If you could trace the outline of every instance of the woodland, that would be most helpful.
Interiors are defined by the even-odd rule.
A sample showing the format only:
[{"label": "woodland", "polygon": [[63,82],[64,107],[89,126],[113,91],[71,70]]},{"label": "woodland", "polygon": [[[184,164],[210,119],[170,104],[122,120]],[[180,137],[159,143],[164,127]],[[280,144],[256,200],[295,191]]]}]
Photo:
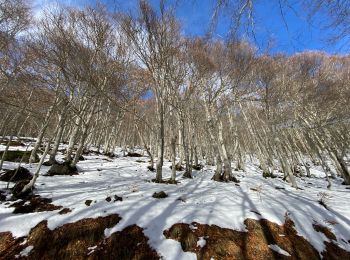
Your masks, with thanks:
[{"label": "woodland", "polygon": [[[202,37],[185,36],[174,9],[162,0],[156,9],[147,1],[139,0],[137,12],[110,11],[103,3],[82,7],[56,5],[42,11],[41,17],[35,17],[29,0],[0,0],[0,172],[2,201],[0,217],[0,259],[12,259],[13,255],[31,259],[45,256],[49,259],[73,259],[61,252],[37,255],[47,251],[33,238],[34,226],[45,219],[51,231],[72,220],[59,220],[47,213],[33,213],[35,221],[18,232],[12,206],[14,202],[33,203],[35,196],[47,197],[71,211],[74,220],[82,221],[101,216],[95,212],[118,213],[122,220],[119,228],[105,227],[112,239],[100,244],[85,244],[90,251],[81,258],[107,259],[190,259],[243,259],[232,255],[226,244],[223,255],[208,237],[225,233],[215,230],[199,235],[192,246],[183,242],[176,232],[184,232],[185,228],[172,232],[175,224],[197,222],[199,234],[208,225],[239,230],[233,223],[220,222],[231,217],[244,222],[244,209],[235,208],[234,213],[223,210],[237,195],[231,194],[231,189],[248,189],[249,199],[237,199],[232,209],[243,205],[251,199],[260,205],[249,209],[259,213],[258,219],[284,223],[286,231],[290,219],[298,231],[319,253],[300,255],[304,250],[269,241],[268,254],[246,252],[244,259],[284,259],[287,253],[291,259],[345,259],[350,256],[350,194],[350,56],[310,50],[292,54],[263,52],[254,42],[235,33],[224,39],[216,39],[209,33]],[[154,235],[146,232],[152,249],[143,249],[135,255],[114,255],[101,244],[115,243],[112,233],[118,234],[134,224],[141,230],[153,225],[136,219],[153,211],[150,207],[132,215],[133,207],[146,207],[141,197],[118,211],[109,208],[73,215],[81,209],[74,206],[81,199],[84,211],[94,200],[93,196],[109,197],[120,192],[123,187],[128,187],[120,204],[128,202],[127,192],[164,196],[164,206],[169,205],[172,192],[185,205],[177,214],[161,207],[151,217],[175,219],[164,223]],[[329,24],[339,32],[332,40],[349,39],[349,1],[318,1],[310,6],[309,15],[327,12]],[[253,23],[252,12],[255,1],[217,1],[213,10],[212,27],[224,8],[235,8],[232,17],[238,27],[244,24],[249,27]],[[300,231],[304,221],[310,225],[318,225],[300,205],[308,206],[312,198],[315,204],[309,209],[323,220],[334,221],[328,228],[335,239],[328,240],[317,229],[309,232]],[[195,209],[197,213],[217,203],[224,207],[212,210],[217,214],[213,221],[189,217],[186,210]],[[71,198],[74,203],[54,197],[62,192],[67,196],[81,192],[82,198]],[[285,209],[275,203],[275,199],[295,205]],[[137,172],[123,172],[122,167],[140,167]],[[31,178],[15,181],[27,169]],[[186,185],[193,185],[200,179],[206,181],[191,190]],[[16,248],[5,245],[6,238],[15,241]],[[197,202],[191,205],[191,196],[199,192]],[[34,212],[49,212],[56,209],[34,209]],[[288,243],[299,243],[295,233]],[[266,206],[271,212],[260,217]],[[279,254],[270,244],[278,244]],[[90,182],[90,189],[86,189],[83,182]],[[275,1],[283,6],[288,1]],[[20,246],[27,240],[29,247]],[[94,193],[98,186],[101,193]],[[60,241],[54,247],[58,250]],[[280,209],[280,213],[270,213]]]}]

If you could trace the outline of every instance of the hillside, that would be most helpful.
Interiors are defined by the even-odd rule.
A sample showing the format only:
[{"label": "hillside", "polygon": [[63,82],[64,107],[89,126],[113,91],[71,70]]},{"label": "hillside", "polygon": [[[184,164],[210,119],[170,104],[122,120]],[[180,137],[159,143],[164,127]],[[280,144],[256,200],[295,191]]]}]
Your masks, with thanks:
[{"label": "hillside", "polygon": [[[196,255],[201,259],[240,259],[236,255],[244,255],[246,259],[265,259],[275,257],[280,259],[289,255],[288,259],[316,259],[322,255],[327,259],[345,259],[350,256],[350,195],[348,186],[341,185],[342,179],[334,179],[332,189],[328,191],[325,176],[320,167],[311,167],[311,178],[297,177],[298,189],[292,188],[288,183],[282,180],[283,174],[276,172],[276,178],[262,178],[262,172],[254,162],[248,163],[246,172],[236,172],[240,183],[223,183],[211,181],[214,166],[205,166],[200,170],[194,171],[192,179],[181,179],[182,172],[177,172],[178,184],[155,183],[151,181],[155,174],[147,169],[148,157],[122,157],[123,153],[118,149],[115,158],[94,154],[84,155],[85,160],[78,163],[78,174],[69,176],[40,176],[35,186],[34,194],[49,200],[38,204],[30,198],[20,206],[21,199],[14,199],[5,188],[8,182],[0,182],[2,194],[7,195],[0,205],[0,259],[10,259],[17,255],[31,259],[52,254],[57,254],[66,259],[75,256],[82,259],[88,256],[92,259],[98,258],[103,246],[100,240],[108,238],[119,232],[124,232],[122,237],[136,239],[134,229],[128,230],[136,225],[140,229],[136,236],[143,236],[141,252],[134,249],[128,256],[128,241],[120,240],[112,242],[111,251],[115,246],[126,256],[122,259],[137,259],[148,254],[154,249],[154,254],[165,259],[196,259]],[[43,248],[37,240],[33,239],[33,232],[44,223],[54,232],[59,229],[65,241],[47,240],[47,246]],[[88,232],[96,224],[103,232],[95,239],[90,238],[82,243],[75,240],[80,228],[88,230],[84,237],[93,236]],[[118,221],[106,227],[102,218],[118,215]],[[166,161],[163,171],[166,180],[171,174],[170,163]],[[164,198],[152,198],[153,193],[163,191],[168,195]],[[14,169],[17,164],[12,162],[5,162],[4,169]],[[79,227],[80,222],[89,219],[97,219],[95,222]],[[43,166],[40,174],[45,175],[50,166]],[[32,172],[36,165],[21,165]],[[19,243],[8,240],[6,231]],[[39,229],[44,240],[47,232]],[[44,207],[45,203],[60,207]],[[68,223],[77,223],[70,227]],[[66,249],[62,255],[62,248]]]}]

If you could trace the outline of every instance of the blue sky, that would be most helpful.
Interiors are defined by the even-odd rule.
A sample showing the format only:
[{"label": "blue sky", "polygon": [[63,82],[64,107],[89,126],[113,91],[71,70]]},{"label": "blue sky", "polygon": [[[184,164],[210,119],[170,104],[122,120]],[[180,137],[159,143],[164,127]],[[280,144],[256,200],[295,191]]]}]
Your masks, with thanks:
[{"label": "blue sky", "polygon": [[[307,50],[320,50],[332,53],[345,53],[346,49],[343,47],[341,42],[335,45],[328,45],[325,40],[329,32],[321,29],[324,21],[324,17],[315,17],[312,23],[308,22],[303,7],[299,4],[297,0],[291,0],[292,8],[286,8],[282,9],[286,24],[283,19],[281,13],[277,0],[257,0],[255,7],[255,39],[252,39],[262,52],[267,49],[268,43],[272,43],[269,50],[274,53],[279,52],[284,52],[290,54]],[[176,14],[182,25],[184,34],[193,36],[202,35],[206,33],[215,0],[168,0],[167,3],[176,5]],[[99,0],[112,10],[125,11],[130,10],[134,13],[137,9],[137,0]],[[219,38],[226,36],[229,28],[229,13],[224,13],[218,23],[214,36]],[[93,4],[97,1],[94,0],[56,0],[56,2],[68,5],[81,6]],[[34,0],[35,9],[39,9],[49,3],[55,2],[52,0]],[[159,7],[159,0],[149,0],[155,8]],[[242,37],[246,37],[243,32]]]}]

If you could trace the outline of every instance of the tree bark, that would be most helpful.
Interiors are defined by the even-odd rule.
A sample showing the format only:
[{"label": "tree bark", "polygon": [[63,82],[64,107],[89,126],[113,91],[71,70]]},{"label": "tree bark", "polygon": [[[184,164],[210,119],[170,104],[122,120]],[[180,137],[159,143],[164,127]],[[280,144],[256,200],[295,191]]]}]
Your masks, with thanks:
[{"label": "tree bark", "polygon": [[162,182],[162,170],[164,154],[164,107],[164,103],[159,100],[157,101],[159,102],[158,109],[159,122],[160,126],[158,132],[158,140],[157,144],[158,148],[158,156],[156,166],[156,181],[158,182]]},{"label": "tree bark", "polygon": [[175,182],[176,176],[176,142],[177,136],[173,136],[171,140],[171,144],[172,160],[172,170],[171,179],[174,183]]}]

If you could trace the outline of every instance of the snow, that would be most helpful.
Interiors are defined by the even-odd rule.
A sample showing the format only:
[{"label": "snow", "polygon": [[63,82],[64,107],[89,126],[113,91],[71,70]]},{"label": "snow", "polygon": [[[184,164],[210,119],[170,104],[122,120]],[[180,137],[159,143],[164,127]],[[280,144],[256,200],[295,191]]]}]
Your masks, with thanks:
[{"label": "snow", "polygon": [[291,256],[288,252],[284,250],[277,245],[276,244],[267,245],[270,246],[268,247],[280,254],[287,256]]},{"label": "snow", "polygon": [[[11,146],[7,149],[10,151],[31,151],[33,148],[32,147],[22,146]],[[0,151],[4,151],[6,149],[6,145],[4,145],[0,144]]]},{"label": "snow", "polygon": [[[72,209],[70,213],[62,215],[57,214],[59,210],[54,211],[24,214],[12,214],[13,209],[4,204],[0,204],[0,232],[9,231],[16,237],[28,235],[30,229],[43,220],[48,220],[48,228],[54,229],[67,223],[72,223],[84,218],[92,218],[114,214],[119,214],[122,219],[116,226],[105,230],[105,235],[109,236],[115,232],[123,230],[127,226],[135,224],[143,228],[151,246],[165,259],[196,259],[196,254],[183,251],[179,242],[164,237],[163,231],[169,228],[176,223],[190,223],[195,222],[243,231],[247,230],[243,223],[246,218],[260,219],[265,218],[278,224],[283,224],[286,212],[294,222],[298,233],[307,239],[319,252],[323,251],[325,246],[323,241],[327,240],[323,234],[314,230],[311,225],[315,222],[325,225],[330,221],[337,222],[331,228],[337,237],[337,244],[350,252],[350,245],[344,242],[350,240],[350,192],[342,185],[340,179],[332,180],[333,186],[332,190],[326,190],[327,183],[319,169],[311,169],[316,178],[296,178],[300,189],[296,190],[280,178],[268,179],[263,178],[260,169],[253,163],[247,164],[247,173],[237,172],[238,177],[241,181],[238,186],[233,183],[222,183],[211,181],[214,167],[206,167],[200,171],[193,171],[193,179],[181,179],[181,172],[177,173],[179,185],[157,184],[149,181],[155,177],[155,173],[146,170],[148,163],[140,163],[135,160],[143,160],[147,162],[148,158],[142,158],[122,157],[110,159],[101,155],[84,156],[86,160],[79,162],[78,167],[83,171],[77,176],[39,176],[36,186],[36,192],[42,197],[51,198],[53,204]],[[330,211],[321,206],[318,202],[320,192],[327,192],[330,196],[328,203]],[[152,194],[163,190],[168,194],[168,198],[160,199],[152,198]],[[169,178],[171,174],[170,163],[166,162],[163,168],[164,172],[164,178]],[[37,164],[22,164],[33,173]],[[16,167],[15,163],[5,162],[3,167],[11,169]],[[122,196],[123,201],[113,202],[114,195]],[[250,189],[260,185],[262,189],[259,193]],[[205,238],[200,238],[198,246],[205,246]],[[41,174],[46,173],[49,167],[42,166]],[[83,202],[89,199],[93,201],[89,207]],[[7,183],[0,181],[0,189],[5,188]],[[112,199],[111,203],[105,200],[109,195]],[[117,154],[121,155],[123,150],[117,149]],[[178,200],[179,197],[185,198],[185,201]],[[274,189],[280,186],[284,189]],[[197,228],[192,225],[192,229]]]},{"label": "snow", "polygon": [[28,255],[34,247],[33,246],[29,246],[27,247],[21,251],[19,256],[17,257],[22,256],[20,257],[28,256]]},{"label": "snow", "polygon": [[197,242],[197,246],[202,248],[206,245],[206,241],[204,237],[199,237],[199,240]]},{"label": "snow", "polygon": [[[16,137],[12,137],[12,141],[19,141],[19,140],[25,145],[23,146],[9,146],[8,150],[11,151],[31,151],[33,148],[32,144],[33,146],[34,142],[35,144],[36,138],[24,137],[20,137],[20,139],[19,139]],[[0,151],[4,151],[6,148],[6,141],[5,142],[4,144],[0,144]],[[9,140],[10,138],[10,136],[3,136],[5,137],[0,136],[1,139],[4,138],[6,139],[4,140]]]}]

